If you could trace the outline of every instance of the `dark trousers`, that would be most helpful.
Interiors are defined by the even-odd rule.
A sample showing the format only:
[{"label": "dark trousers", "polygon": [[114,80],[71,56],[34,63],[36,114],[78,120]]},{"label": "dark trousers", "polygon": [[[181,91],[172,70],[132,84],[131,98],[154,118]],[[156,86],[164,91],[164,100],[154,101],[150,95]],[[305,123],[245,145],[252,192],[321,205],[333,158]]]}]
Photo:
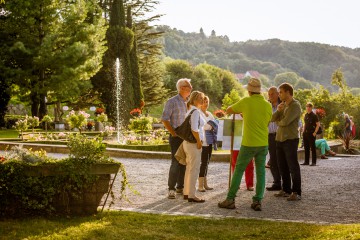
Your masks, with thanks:
[{"label": "dark trousers", "polygon": [[199,177],[206,177],[207,175],[208,166],[212,153],[212,144],[208,145],[210,146],[206,146],[202,147],[201,163],[200,168]]},{"label": "dark trousers", "polygon": [[274,180],[273,182],[273,186],[277,187],[281,187],[281,177],[278,164],[276,152],[276,144],[275,137],[276,139],[276,134],[269,134],[268,137],[268,144],[270,158],[269,162],[270,166],[270,170]]},{"label": "dark trousers", "polygon": [[303,136],[304,142],[305,160],[304,164],[309,164],[310,153],[310,149],[311,149],[312,157],[312,163],[315,164],[316,164],[316,148],[315,143],[316,137],[313,136],[312,133],[304,133]]},{"label": "dark trousers", "polygon": [[[295,192],[299,195],[301,195],[301,179],[300,166],[298,162],[297,154],[297,150],[299,141],[299,139],[292,139],[282,142],[276,142],[277,157],[279,168],[283,183],[282,186],[283,191],[288,193]],[[290,186],[292,181],[292,187]]]},{"label": "dark trousers", "polygon": [[181,165],[176,159],[174,155],[183,141],[182,139],[178,137],[174,137],[170,135],[169,139],[169,143],[171,148],[171,163],[169,173],[168,184],[169,190],[182,189],[184,188],[184,178],[186,167],[185,165]]}]

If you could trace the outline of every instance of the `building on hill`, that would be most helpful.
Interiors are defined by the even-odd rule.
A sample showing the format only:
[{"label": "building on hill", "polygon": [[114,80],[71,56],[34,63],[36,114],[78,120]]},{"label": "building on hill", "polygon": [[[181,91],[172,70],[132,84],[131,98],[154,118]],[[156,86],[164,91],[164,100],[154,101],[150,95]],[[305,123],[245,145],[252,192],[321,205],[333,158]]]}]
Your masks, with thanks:
[{"label": "building on hill", "polygon": [[240,82],[244,79],[248,77],[256,78],[259,79],[260,77],[260,73],[257,71],[248,71],[245,73],[236,73],[235,75],[236,79]]}]

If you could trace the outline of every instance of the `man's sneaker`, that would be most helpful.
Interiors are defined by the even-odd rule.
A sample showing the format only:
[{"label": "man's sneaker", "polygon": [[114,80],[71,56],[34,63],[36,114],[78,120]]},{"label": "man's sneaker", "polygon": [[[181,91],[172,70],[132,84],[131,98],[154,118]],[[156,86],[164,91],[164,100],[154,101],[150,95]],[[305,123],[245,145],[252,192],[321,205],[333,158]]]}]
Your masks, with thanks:
[{"label": "man's sneaker", "polygon": [[226,199],[223,201],[218,203],[218,207],[223,208],[231,209],[235,209],[235,202],[234,200],[230,200]]},{"label": "man's sneaker", "polygon": [[295,192],[290,193],[292,194],[286,199],[289,201],[296,201],[301,200],[301,195],[299,195]]},{"label": "man's sneaker", "polygon": [[169,190],[168,197],[170,199],[175,199],[175,191],[173,190]]},{"label": "man's sneaker", "polygon": [[290,195],[291,194],[284,192],[286,191],[280,190],[279,193],[274,194],[275,197],[289,197]]},{"label": "man's sneaker", "polygon": [[251,204],[251,208],[255,210],[256,211],[261,211],[261,202],[259,201],[255,201]]},{"label": "man's sneaker", "polygon": [[179,195],[181,194],[182,196],[183,192],[183,188],[178,188],[180,189],[176,189],[176,194],[180,194]]}]

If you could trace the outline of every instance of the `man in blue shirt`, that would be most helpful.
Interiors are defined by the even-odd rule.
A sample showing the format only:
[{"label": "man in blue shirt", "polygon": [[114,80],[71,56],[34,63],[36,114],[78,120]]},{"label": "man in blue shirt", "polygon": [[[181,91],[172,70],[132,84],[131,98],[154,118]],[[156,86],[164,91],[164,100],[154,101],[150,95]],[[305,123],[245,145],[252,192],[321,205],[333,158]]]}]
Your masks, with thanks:
[{"label": "man in blue shirt", "polygon": [[186,166],[179,164],[174,155],[177,151],[183,140],[175,134],[175,128],[181,125],[185,119],[185,116],[187,111],[186,102],[191,92],[192,88],[190,81],[190,79],[183,78],[178,80],[176,85],[178,93],[177,95],[171,98],[166,102],[161,119],[165,127],[170,133],[169,142],[171,149],[171,157],[172,159],[169,172],[168,185],[169,189],[168,198],[171,199],[175,199],[175,194],[177,193],[182,194],[184,185],[184,177]]}]

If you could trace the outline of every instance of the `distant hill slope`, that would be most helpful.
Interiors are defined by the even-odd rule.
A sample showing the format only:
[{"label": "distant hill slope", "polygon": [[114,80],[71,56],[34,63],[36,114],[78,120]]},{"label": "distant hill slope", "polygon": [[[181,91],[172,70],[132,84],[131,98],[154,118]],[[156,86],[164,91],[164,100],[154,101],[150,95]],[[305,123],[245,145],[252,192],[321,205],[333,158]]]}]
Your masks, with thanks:
[{"label": "distant hill slope", "polygon": [[360,87],[360,48],[354,49],[309,42],[292,42],[273,39],[258,41],[251,40],[244,42],[230,42],[228,36],[212,36],[208,37],[203,34],[197,33],[186,33],[180,30],[172,29],[167,26],[161,26],[157,28],[165,32],[163,40],[164,46],[164,54],[175,59],[182,59],[187,60],[194,64],[206,62],[213,65],[230,70],[235,73],[243,73],[249,70],[254,70],[266,75],[272,80],[277,73],[290,71],[294,72],[308,80],[319,83],[324,86],[331,87],[331,75],[335,69],[342,67],[347,84],[351,87]]}]

